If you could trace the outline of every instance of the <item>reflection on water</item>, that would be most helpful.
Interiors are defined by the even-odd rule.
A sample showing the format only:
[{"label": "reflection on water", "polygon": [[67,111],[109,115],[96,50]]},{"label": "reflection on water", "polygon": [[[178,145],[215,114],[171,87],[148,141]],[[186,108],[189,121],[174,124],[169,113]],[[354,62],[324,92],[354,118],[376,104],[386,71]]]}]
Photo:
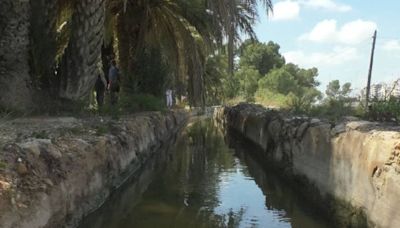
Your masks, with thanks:
[{"label": "reflection on water", "polygon": [[[91,215],[82,223],[80,227],[111,228],[127,228],[137,227],[142,228],[175,227],[179,228],[196,227],[290,227],[308,228],[319,227],[328,227],[325,222],[319,219],[293,191],[273,174],[264,170],[250,156],[246,156],[243,150],[252,150],[249,146],[243,147],[241,143],[235,143],[235,150],[229,149],[225,142],[222,134],[215,128],[210,120],[197,120],[189,125],[177,140],[176,145],[169,151],[159,155],[158,158],[146,165],[139,177],[135,177],[120,190],[115,193],[101,209]],[[231,142],[236,140],[227,140]]]}]

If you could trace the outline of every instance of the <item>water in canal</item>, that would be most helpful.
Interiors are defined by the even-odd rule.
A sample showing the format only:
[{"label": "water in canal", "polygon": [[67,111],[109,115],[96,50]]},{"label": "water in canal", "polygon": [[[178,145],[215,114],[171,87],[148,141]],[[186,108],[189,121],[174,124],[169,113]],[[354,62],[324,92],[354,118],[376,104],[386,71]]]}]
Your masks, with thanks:
[{"label": "water in canal", "polygon": [[152,228],[243,227],[283,228],[290,227],[306,228],[329,227],[301,197],[291,188],[270,171],[262,169],[261,165],[243,151],[253,149],[235,140],[227,140],[236,142],[233,149],[229,148],[224,137],[217,128],[213,126],[212,121],[207,119],[202,119],[191,122],[177,139],[175,144],[167,151],[160,154],[143,168],[140,175],[132,177],[122,188],[115,192],[102,207],[83,221],[80,228]]}]

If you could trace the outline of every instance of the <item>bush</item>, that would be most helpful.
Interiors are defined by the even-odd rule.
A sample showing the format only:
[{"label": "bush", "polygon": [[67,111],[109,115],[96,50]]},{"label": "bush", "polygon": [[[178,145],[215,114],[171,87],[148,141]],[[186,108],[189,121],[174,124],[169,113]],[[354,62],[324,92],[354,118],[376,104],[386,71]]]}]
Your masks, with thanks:
[{"label": "bush", "polygon": [[325,103],[318,105],[312,107],[309,112],[309,115],[314,116],[320,117],[324,117],[333,120],[337,120],[345,116],[352,116],[356,115],[355,109],[351,107],[349,103],[343,100],[337,100],[329,99],[331,100],[326,100]]},{"label": "bush", "polygon": [[271,92],[272,91],[264,89],[260,89],[256,92],[255,96],[256,98],[256,102],[266,107],[271,107],[288,108],[288,100],[287,96],[283,95],[283,94]]},{"label": "bush", "polygon": [[130,95],[125,94],[121,96],[119,103],[120,110],[125,113],[125,112],[130,113],[142,111],[162,111],[166,110],[166,107],[162,98],[156,97],[152,95],[144,94],[128,94]]},{"label": "bush", "polygon": [[370,120],[381,121],[392,121],[399,122],[400,120],[400,102],[398,99],[394,98],[390,98],[389,100],[383,101],[375,101],[371,103],[370,110],[369,110],[367,115]]}]

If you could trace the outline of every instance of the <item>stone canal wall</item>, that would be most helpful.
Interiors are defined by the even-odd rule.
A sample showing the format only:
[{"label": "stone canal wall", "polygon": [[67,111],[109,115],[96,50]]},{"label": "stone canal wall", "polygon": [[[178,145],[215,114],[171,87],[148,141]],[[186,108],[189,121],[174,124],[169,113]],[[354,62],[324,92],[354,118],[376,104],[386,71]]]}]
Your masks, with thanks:
[{"label": "stone canal wall", "polygon": [[108,197],[113,190],[121,185],[131,174],[140,169],[143,165],[152,155],[168,146],[172,138],[185,121],[188,114],[177,112],[170,112],[165,114],[155,113],[148,113],[122,118],[118,121],[106,120],[99,118],[84,120],[72,118],[40,118],[18,119],[10,121],[0,122],[1,127],[0,134],[0,228],[71,227],[76,227],[83,217],[100,206]]},{"label": "stone canal wall", "polygon": [[380,124],[352,119],[335,124],[317,119],[286,117],[274,110],[268,110],[256,105],[243,104],[233,107],[222,107],[215,110],[214,115],[215,121],[226,129],[230,129],[238,132],[247,139],[258,145],[261,149],[257,156],[277,167],[281,174],[289,178],[310,202],[316,203],[329,216],[333,217],[337,227],[400,227],[400,127]]}]

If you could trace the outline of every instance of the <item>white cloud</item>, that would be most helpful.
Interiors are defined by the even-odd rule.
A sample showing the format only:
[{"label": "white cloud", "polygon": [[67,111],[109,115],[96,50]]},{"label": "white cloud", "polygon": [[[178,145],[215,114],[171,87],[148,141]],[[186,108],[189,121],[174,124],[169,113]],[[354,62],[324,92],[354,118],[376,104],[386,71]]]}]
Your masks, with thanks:
[{"label": "white cloud", "polygon": [[304,6],[316,9],[324,9],[332,11],[341,12],[347,12],[353,9],[352,8],[352,7],[348,5],[339,3],[336,3],[332,0],[302,0],[301,2]]},{"label": "white cloud", "polygon": [[318,10],[322,9],[337,12],[346,12],[352,10],[351,6],[339,3],[337,3],[333,0],[282,0],[274,4],[274,8],[273,13],[271,19],[275,21],[292,20],[298,18],[301,10],[303,7]]},{"label": "white cloud", "polygon": [[287,0],[279,2],[275,4],[274,3],[274,8],[272,18],[272,20],[278,21],[279,20],[290,20],[298,18],[300,11],[300,6],[298,2]]},{"label": "white cloud", "polygon": [[315,26],[309,33],[304,34],[299,38],[302,40],[307,40],[315,42],[334,42],[346,44],[358,44],[372,37],[373,32],[377,28],[377,24],[372,21],[366,21],[359,19],[345,24],[340,28],[337,27],[337,20],[325,20],[318,23]]},{"label": "white cloud", "polygon": [[388,40],[390,41],[386,41],[383,45],[383,48],[388,51],[400,51],[400,40]]},{"label": "white cloud", "polygon": [[375,22],[369,21],[365,21],[358,19],[360,20],[353,21],[343,25],[339,32],[339,39],[342,43],[355,44],[362,42],[372,37],[373,33],[377,28],[377,24]]},{"label": "white cloud", "polygon": [[307,54],[302,51],[290,51],[283,54],[287,62],[295,63],[303,67],[314,67],[329,66],[338,65],[350,62],[360,57],[356,48],[348,47],[336,47],[333,51],[329,52],[315,52]]},{"label": "white cloud", "polygon": [[316,42],[324,42],[333,41],[337,35],[337,24],[336,20],[325,20],[315,24],[317,25],[313,28],[311,32],[307,34],[304,34],[299,38],[303,40],[308,40]]}]

